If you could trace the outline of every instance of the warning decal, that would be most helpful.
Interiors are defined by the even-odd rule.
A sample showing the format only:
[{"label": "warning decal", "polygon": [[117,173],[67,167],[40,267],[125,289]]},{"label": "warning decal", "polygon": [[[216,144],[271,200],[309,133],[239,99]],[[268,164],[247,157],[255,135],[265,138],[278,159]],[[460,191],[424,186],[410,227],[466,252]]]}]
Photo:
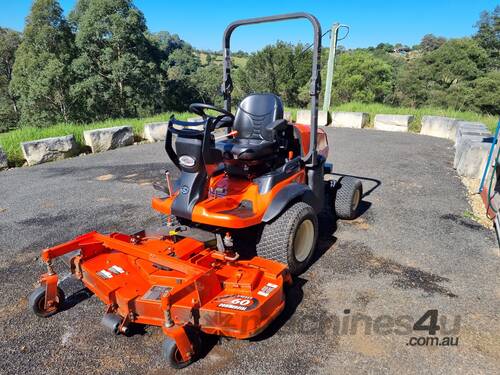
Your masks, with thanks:
[{"label": "warning decal", "polygon": [[167,292],[168,292],[173,288],[166,286],[153,285],[144,295],[142,298],[148,300],[160,300],[163,295]]},{"label": "warning decal", "polygon": [[258,295],[265,297],[268,297],[278,286],[278,285],[271,283],[267,283],[266,285],[262,287],[260,291],[259,290]]},{"label": "warning decal", "polygon": [[97,274],[100,278],[105,279],[110,279],[115,275],[119,275],[125,273],[124,269],[116,265],[113,265],[107,269],[103,269],[97,272]]},{"label": "warning decal", "polygon": [[250,311],[254,309],[258,306],[258,300],[252,297],[240,295],[225,295],[220,297],[215,300],[218,302],[218,307],[228,309],[242,311]]}]

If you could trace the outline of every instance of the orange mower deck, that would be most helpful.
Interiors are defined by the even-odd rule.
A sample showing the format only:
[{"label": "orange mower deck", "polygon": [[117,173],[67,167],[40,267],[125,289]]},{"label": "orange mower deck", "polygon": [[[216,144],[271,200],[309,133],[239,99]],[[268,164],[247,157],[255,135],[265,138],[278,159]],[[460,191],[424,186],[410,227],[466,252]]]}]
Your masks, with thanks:
[{"label": "orange mower deck", "polygon": [[108,306],[106,313],[121,317],[116,329],[124,333],[130,323],[161,326],[165,334],[174,340],[184,361],[189,360],[195,353],[194,342],[189,336],[189,329],[199,330],[206,333],[243,339],[252,337],[264,330],[283,310],[285,301],[283,286],[292,281],[285,265],[258,257],[245,261],[228,259],[227,255],[207,246],[202,242],[189,238],[181,238],[176,235],[151,238],[114,233],[109,236],[91,232],[66,243],[42,251],[42,260],[48,264],[48,272],[42,276],[40,281],[45,290],[44,306],[47,311],[58,304],[58,278],[51,265],[55,258],[68,254],[72,256],[70,261],[72,274]]}]

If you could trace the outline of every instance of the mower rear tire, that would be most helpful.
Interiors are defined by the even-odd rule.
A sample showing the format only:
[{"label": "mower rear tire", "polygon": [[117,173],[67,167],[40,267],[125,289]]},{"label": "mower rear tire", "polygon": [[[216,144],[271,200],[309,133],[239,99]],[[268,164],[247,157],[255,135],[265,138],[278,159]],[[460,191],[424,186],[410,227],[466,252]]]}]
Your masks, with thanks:
[{"label": "mower rear tire", "polygon": [[335,199],[334,203],[336,216],[341,219],[350,220],[354,219],[358,216],[358,212],[362,197],[363,191],[361,181],[351,176],[343,176],[336,185]]},{"label": "mower rear tire", "polygon": [[57,287],[57,294],[55,303],[52,307],[45,308],[45,302],[46,286],[40,286],[33,291],[30,295],[28,299],[28,306],[37,316],[45,318],[49,317],[59,312],[65,300],[65,295],[61,288]]},{"label": "mower rear tire", "polygon": [[190,365],[194,360],[195,356],[193,355],[189,360],[185,361],[182,358],[175,341],[168,337],[163,341],[162,348],[162,352],[164,359],[168,362],[169,366],[175,369],[181,369],[186,367]]},{"label": "mower rear tire", "polygon": [[261,234],[260,240],[257,244],[256,249],[257,255],[261,257],[277,261],[287,265],[291,274],[296,275],[302,273],[312,260],[318,236],[318,220],[316,214],[311,206],[303,202],[297,202],[283,212],[271,222],[265,224]]}]

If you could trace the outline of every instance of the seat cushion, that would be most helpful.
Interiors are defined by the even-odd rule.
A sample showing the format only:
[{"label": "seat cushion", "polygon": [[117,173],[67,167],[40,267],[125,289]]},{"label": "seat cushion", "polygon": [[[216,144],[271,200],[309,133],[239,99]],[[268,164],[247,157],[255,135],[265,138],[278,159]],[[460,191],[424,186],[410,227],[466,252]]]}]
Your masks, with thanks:
[{"label": "seat cushion", "polygon": [[257,139],[243,139],[235,138],[216,143],[216,148],[222,151],[224,159],[255,160],[266,158],[272,155],[275,151],[275,143],[269,141]]}]

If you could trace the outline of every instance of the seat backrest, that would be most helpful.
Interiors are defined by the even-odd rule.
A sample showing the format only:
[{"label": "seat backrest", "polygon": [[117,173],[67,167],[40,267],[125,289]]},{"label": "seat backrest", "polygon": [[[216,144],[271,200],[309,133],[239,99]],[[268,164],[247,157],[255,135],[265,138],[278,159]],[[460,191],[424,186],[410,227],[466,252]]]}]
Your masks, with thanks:
[{"label": "seat backrest", "polygon": [[272,141],[274,139],[266,139],[267,132],[261,131],[265,126],[274,121],[283,118],[283,105],[281,99],[276,95],[268,93],[262,94],[251,94],[245,97],[238,106],[232,128],[238,132],[237,138],[252,139],[261,139]]}]

